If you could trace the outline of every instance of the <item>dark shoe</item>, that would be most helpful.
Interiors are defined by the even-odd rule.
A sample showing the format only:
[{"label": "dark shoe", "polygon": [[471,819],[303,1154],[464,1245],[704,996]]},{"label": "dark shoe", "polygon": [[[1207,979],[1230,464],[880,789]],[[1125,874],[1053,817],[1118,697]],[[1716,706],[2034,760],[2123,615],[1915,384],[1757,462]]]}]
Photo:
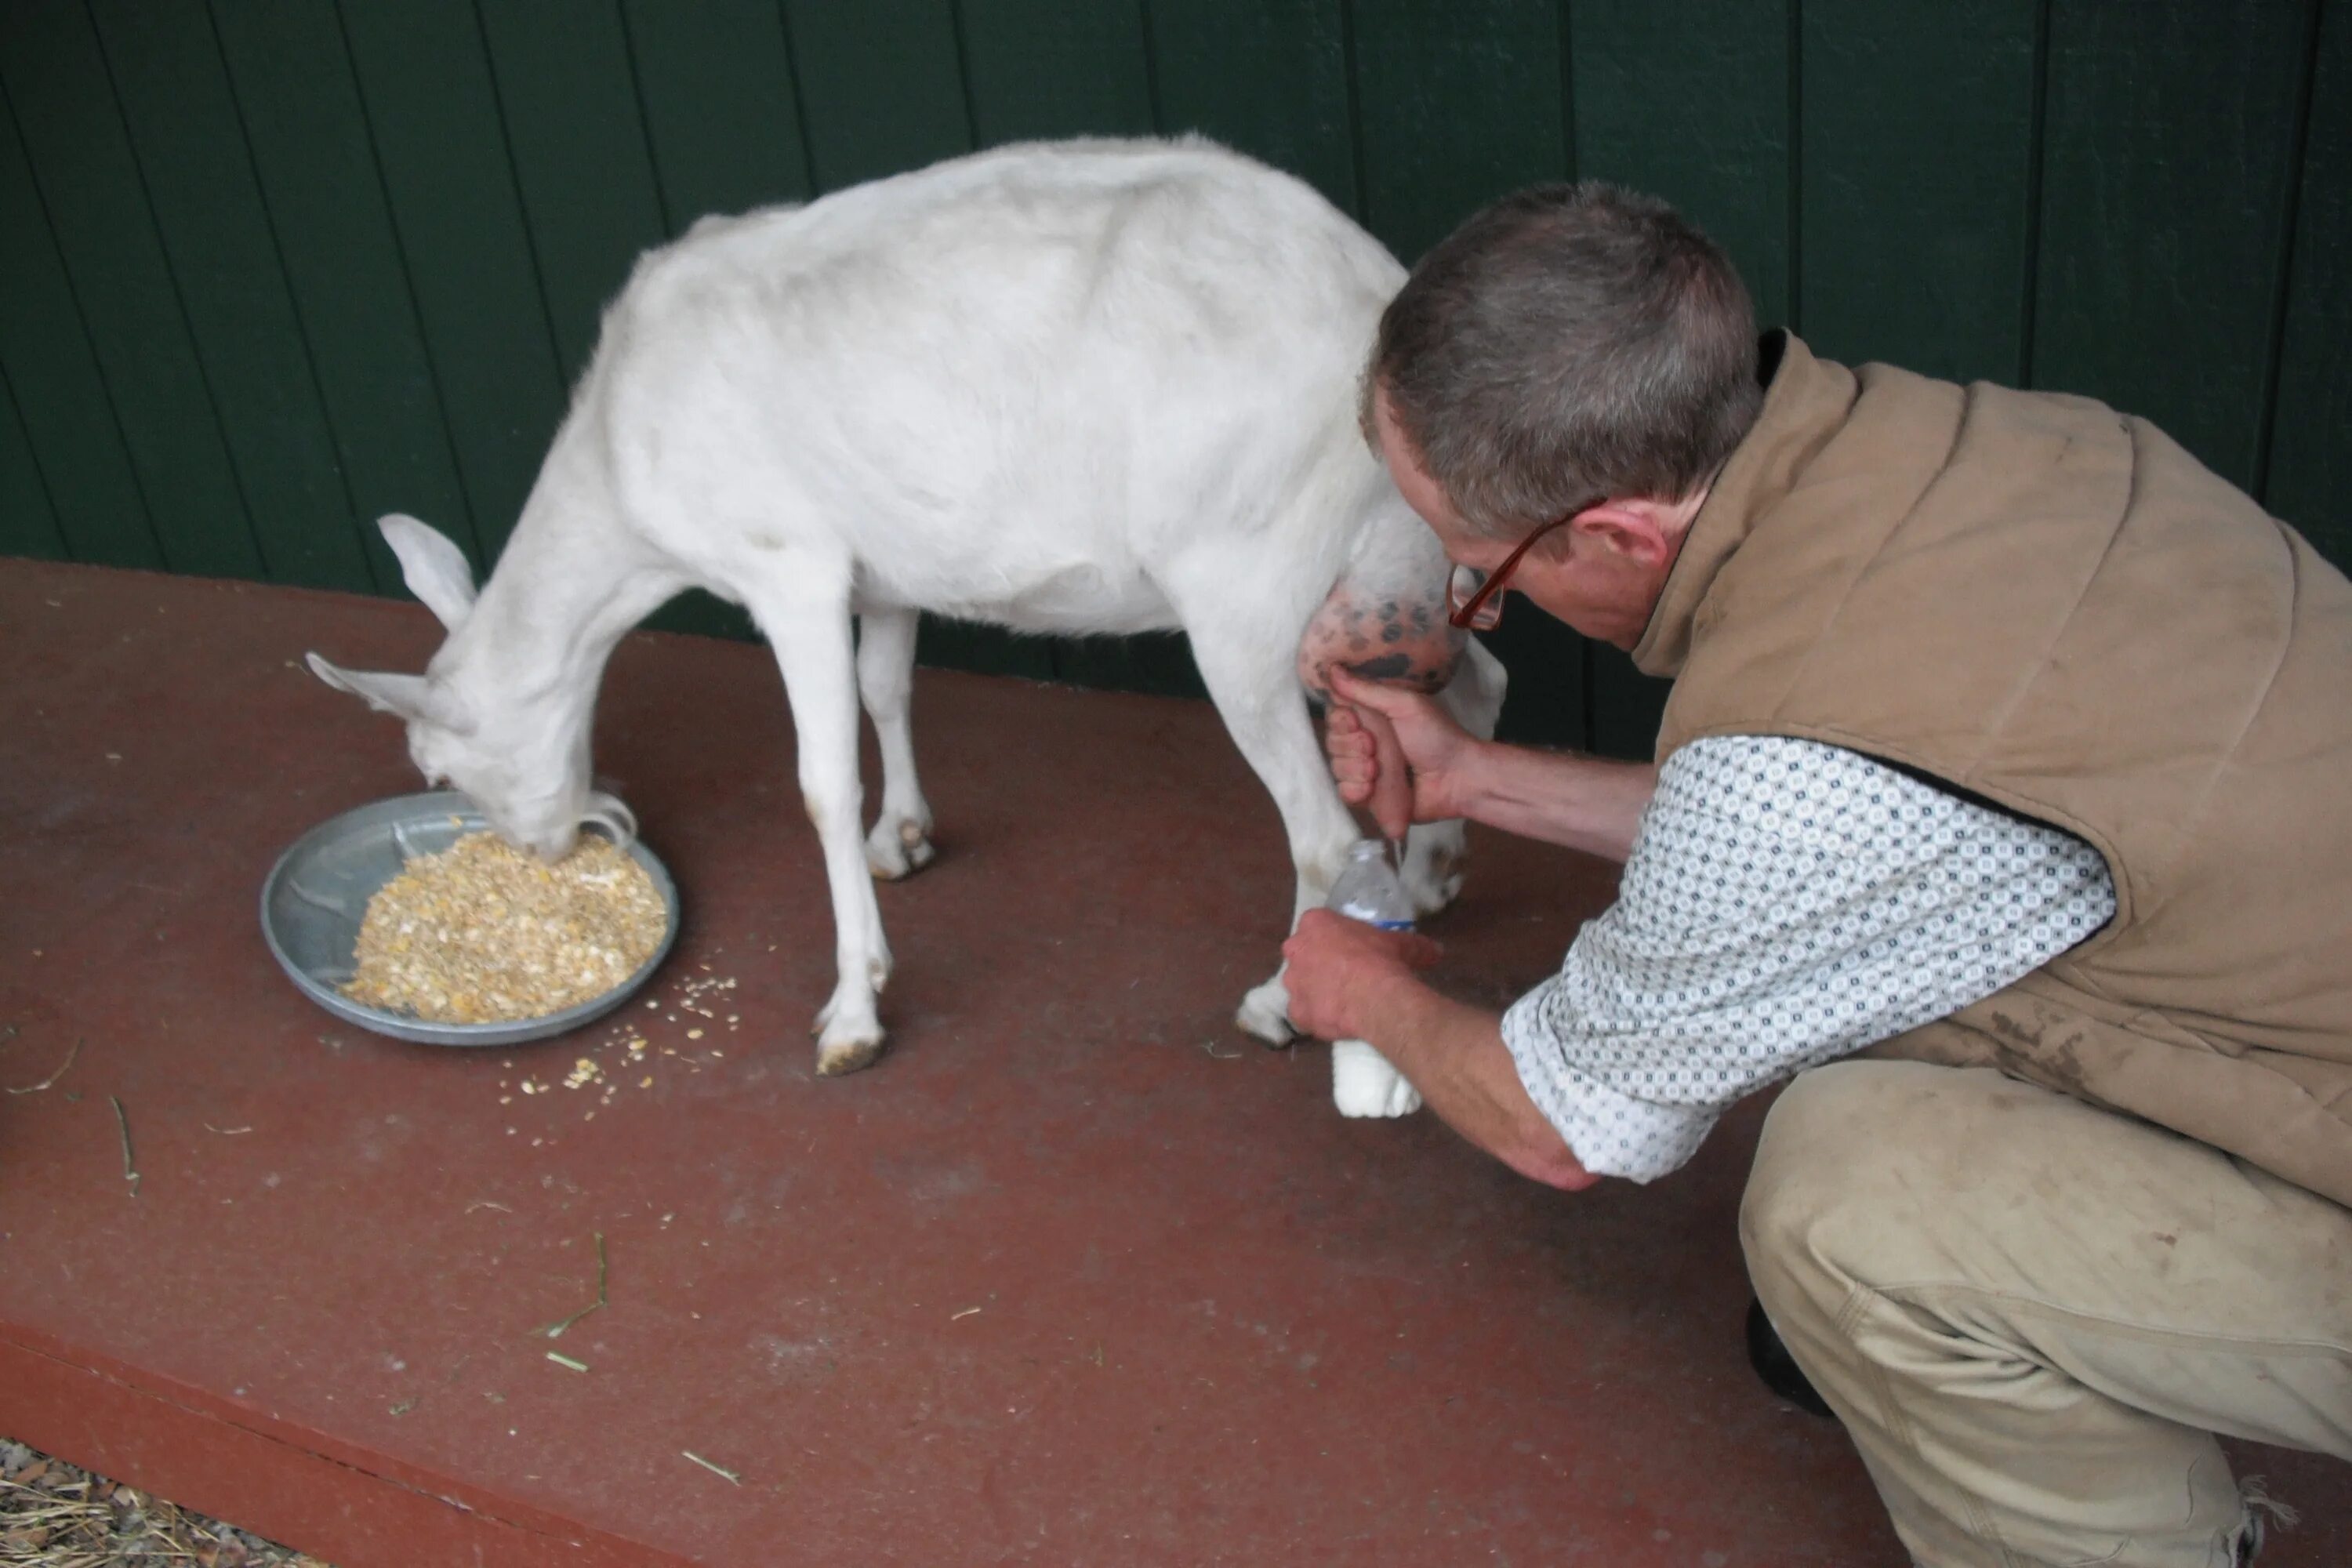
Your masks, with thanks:
[{"label": "dark shoe", "polygon": [[2235,1544],[2232,1560],[2234,1568],[2252,1568],[2264,1542],[2265,1531],[2263,1515],[2258,1511],[2250,1511],[2245,1524]]},{"label": "dark shoe", "polygon": [[2284,1531],[2300,1521],[2297,1510],[2268,1494],[2263,1476],[2242,1478],[2240,1491],[2247,1506],[2246,1518],[2234,1546],[2233,1568],[2251,1568],[2263,1545],[2270,1525]]},{"label": "dark shoe", "polygon": [[1834,1419],[1834,1414],[1817,1393],[1786,1347],[1759,1301],[1752,1298],[1746,1320],[1746,1342],[1751,1364],[1765,1385],[1779,1397],[1813,1415]]}]

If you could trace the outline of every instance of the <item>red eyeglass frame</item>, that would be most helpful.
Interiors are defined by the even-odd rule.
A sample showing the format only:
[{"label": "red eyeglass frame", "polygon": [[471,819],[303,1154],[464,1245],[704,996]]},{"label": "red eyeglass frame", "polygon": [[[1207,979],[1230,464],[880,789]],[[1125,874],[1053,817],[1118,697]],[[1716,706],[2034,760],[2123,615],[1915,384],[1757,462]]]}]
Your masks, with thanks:
[{"label": "red eyeglass frame", "polygon": [[1573,521],[1578,516],[1606,500],[1605,497],[1595,497],[1531,531],[1466,598],[1456,599],[1454,584],[1461,571],[1475,569],[1458,567],[1448,577],[1449,624],[1457,629],[1488,631],[1498,626],[1502,612],[1500,595],[1515,569],[1534,545],[1546,535]]}]

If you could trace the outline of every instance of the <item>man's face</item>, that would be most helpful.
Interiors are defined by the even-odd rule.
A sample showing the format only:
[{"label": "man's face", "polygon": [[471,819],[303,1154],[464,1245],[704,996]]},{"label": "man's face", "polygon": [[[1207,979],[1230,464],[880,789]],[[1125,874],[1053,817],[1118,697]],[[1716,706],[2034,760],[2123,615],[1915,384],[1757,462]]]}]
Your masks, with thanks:
[{"label": "man's face", "polygon": [[[1586,525],[1590,512],[1538,542],[1516,566],[1506,591],[1518,593],[1581,635],[1631,649],[1645,629],[1672,563],[1671,552],[1662,562],[1628,546],[1620,528]],[[1423,468],[1418,453],[1395,422],[1383,389],[1374,390],[1373,421],[1381,456],[1401,494],[1434,532],[1448,557],[1456,563],[1492,573],[1511,553],[1518,540],[1489,538],[1469,528],[1436,480]],[[1527,519],[1521,538],[1553,520]]]}]

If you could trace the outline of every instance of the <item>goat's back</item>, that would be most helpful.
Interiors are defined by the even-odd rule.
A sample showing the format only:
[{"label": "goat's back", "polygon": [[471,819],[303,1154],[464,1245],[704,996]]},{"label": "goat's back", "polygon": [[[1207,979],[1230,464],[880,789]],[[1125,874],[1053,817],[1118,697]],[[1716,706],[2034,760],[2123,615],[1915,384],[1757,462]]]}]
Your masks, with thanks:
[{"label": "goat's back", "polygon": [[1379,244],[1304,183],[1202,141],[1063,142],[1005,147],[787,206],[699,223],[684,238],[643,258],[612,310],[583,395],[604,424],[622,493],[682,551],[728,542],[710,521],[767,512],[856,531],[855,553],[905,602],[1024,624],[1017,609],[1082,567],[1113,585],[1052,625],[1130,630],[1160,614],[1133,592],[1156,559],[1205,528],[1260,531],[1313,490],[1327,526],[1369,506],[1384,481],[1353,427],[1354,387],[1379,315],[1404,272]]}]

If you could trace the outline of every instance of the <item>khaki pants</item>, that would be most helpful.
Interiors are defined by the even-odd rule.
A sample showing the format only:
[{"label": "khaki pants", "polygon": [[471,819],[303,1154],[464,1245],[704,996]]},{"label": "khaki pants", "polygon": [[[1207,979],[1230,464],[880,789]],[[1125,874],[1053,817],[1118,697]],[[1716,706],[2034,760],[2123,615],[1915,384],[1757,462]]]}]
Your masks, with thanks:
[{"label": "khaki pants", "polygon": [[2352,1212],[2191,1141],[1987,1070],[1855,1060],[1801,1074],[1767,1119],[1740,1221],[1749,1270],[1769,1319],[1857,1444],[1906,1546],[1923,1568],[2111,1563],[2116,1568],[2228,1568],[2247,1512],[2213,1432],[2352,1458]]}]

